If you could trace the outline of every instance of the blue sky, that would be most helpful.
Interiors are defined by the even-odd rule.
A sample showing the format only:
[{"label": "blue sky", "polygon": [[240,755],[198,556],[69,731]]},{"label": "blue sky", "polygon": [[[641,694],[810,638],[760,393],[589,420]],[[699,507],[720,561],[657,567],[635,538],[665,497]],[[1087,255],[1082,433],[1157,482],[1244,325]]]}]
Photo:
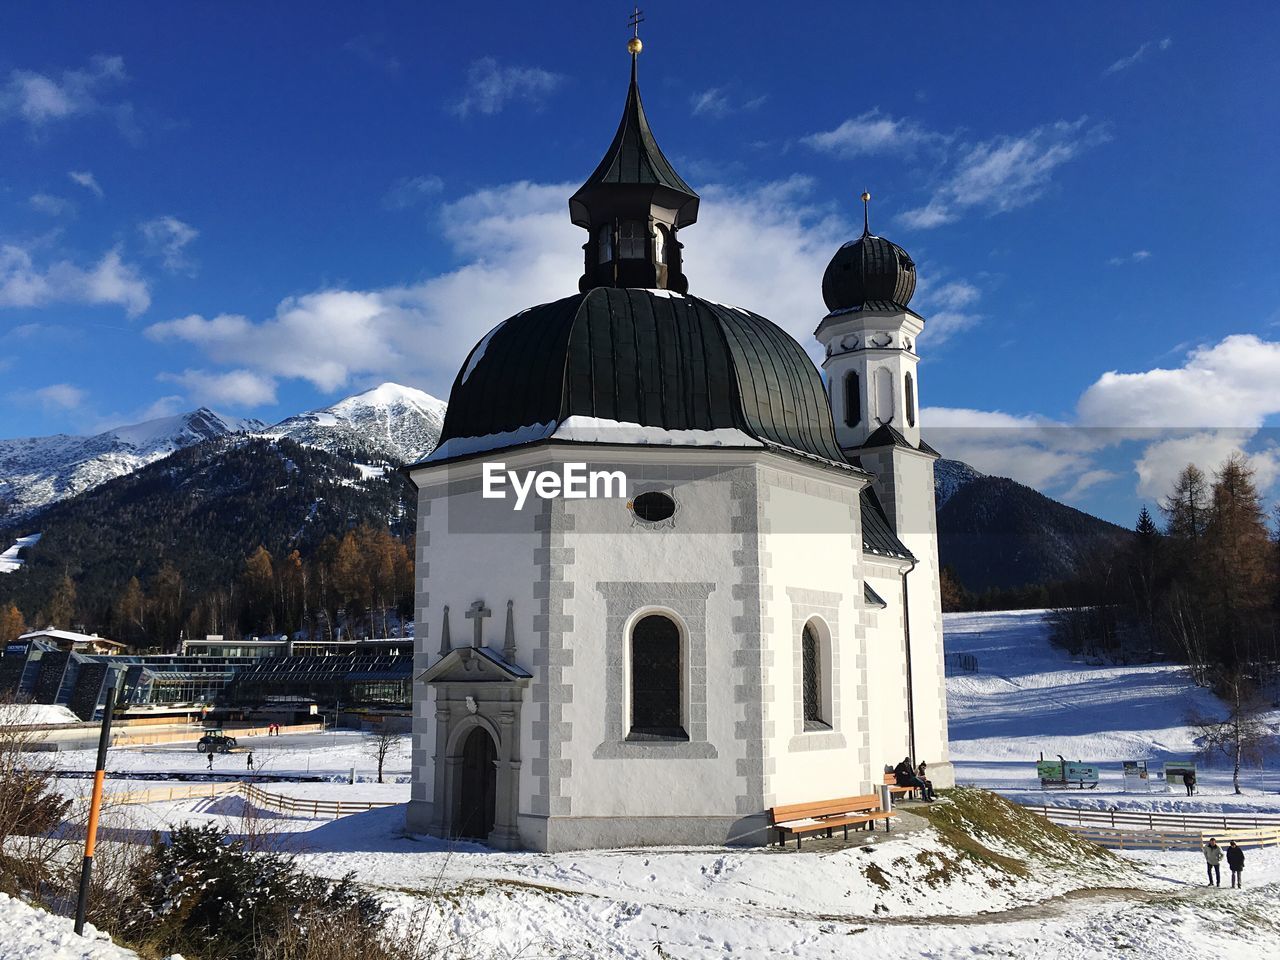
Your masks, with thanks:
[{"label": "blue sky", "polygon": [[[1188,458],[1209,466],[1241,447],[1274,492],[1280,461],[1269,430],[1280,413],[1280,278],[1277,245],[1280,59],[1273,54],[1280,9],[1269,3],[1233,3],[1230,15],[1196,4],[810,4],[650,2],[645,8],[641,78],[646,107],[665,152],[704,198],[699,224],[683,233],[692,292],[758,309],[809,345],[821,308],[819,277],[836,245],[858,232],[857,192],[873,191],[872,228],[905,246],[919,262],[922,286],[913,303],[931,322],[920,344],[924,423],[939,448],[1125,523]],[[613,134],[626,88],[626,4],[571,4],[5,4],[0,26],[0,437],[84,431],[201,405],[271,421],[393,378],[443,397],[467,348],[507,314],[575,291],[583,234],[567,222],[566,196],[592,169]]]}]

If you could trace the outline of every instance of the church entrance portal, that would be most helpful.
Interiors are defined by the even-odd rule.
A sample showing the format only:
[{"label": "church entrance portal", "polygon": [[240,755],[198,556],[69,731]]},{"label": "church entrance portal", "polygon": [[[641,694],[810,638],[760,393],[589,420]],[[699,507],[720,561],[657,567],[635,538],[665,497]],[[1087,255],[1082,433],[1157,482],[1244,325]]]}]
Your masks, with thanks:
[{"label": "church entrance portal", "polygon": [[463,745],[458,807],[453,820],[456,836],[486,840],[495,825],[497,774],[497,751],[493,739],[485,729],[477,727],[469,733]]}]

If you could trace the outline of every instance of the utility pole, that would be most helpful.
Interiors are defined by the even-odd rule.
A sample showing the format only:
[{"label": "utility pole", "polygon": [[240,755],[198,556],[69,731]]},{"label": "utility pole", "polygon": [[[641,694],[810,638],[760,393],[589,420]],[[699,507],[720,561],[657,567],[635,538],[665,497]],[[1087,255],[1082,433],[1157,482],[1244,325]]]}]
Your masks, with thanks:
[{"label": "utility pole", "polygon": [[[96,838],[104,785],[106,756],[110,741],[110,734],[116,695],[115,682],[108,689],[103,712],[87,829],[74,929],[76,935],[83,935]],[[111,674],[113,682],[116,676],[113,670]]]}]

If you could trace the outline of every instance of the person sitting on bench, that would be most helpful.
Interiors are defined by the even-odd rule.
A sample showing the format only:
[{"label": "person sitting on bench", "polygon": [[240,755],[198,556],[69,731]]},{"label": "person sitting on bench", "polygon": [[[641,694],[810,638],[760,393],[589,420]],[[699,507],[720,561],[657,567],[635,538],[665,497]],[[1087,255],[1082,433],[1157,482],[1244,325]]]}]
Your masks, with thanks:
[{"label": "person sitting on bench", "polygon": [[910,758],[906,757],[894,770],[895,781],[898,786],[915,788],[919,790],[924,800],[930,803],[934,798],[932,789],[928,782],[921,779],[916,774]]},{"label": "person sitting on bench", "polygon": [[936,798],[936,791],[931,780],[927,774],[927,765],[925,761],[921,761],[918,768],[917,775],[918,779],[922,781],[925,785],[927,794],[932,798]]}]

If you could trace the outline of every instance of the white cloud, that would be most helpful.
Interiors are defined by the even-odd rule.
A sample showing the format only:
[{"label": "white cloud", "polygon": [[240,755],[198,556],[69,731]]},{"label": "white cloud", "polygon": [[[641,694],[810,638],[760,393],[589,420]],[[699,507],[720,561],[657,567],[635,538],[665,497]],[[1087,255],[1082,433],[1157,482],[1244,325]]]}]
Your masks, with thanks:
[{"label": "white cloud", "polygon": [[1158,368],[1136,373],[1106,372],[1083,393],[1077,408],[1079,420],[1086,425],[1120,428],[1132,427],[1189,430],[1260,427],[1267,416],[1280,413],[1280,341],[1264,341],[1252,333],[1228,336],[1215,345],[1198,347],[1190,351],[1183,366],[1173,369]]},{"label": "white cloud", "polygon": [[151,254],[160,259],[166,270],[176,273],[190,273],[194,271],[194,265],[187,255],[185,248],[199,236],[199,231],[188,224],[173,216],[162,216],[143,222],[139,227],[146,241]]},{"label": "white cloud", "polygon": [[[325,289],[282,301],[271,316],[259,321],[233,314],[183,317],[151,325],[146,332],[153,340],[194,344],[214,363],[253,371],[274,378],[304,380],[327,392],[361,379],[399,379],[445,395],[466,352],[494,323],[531,305],[573,294],[582,270],[582,232],[570,223],[563,204],[576,185],[521,182],[480,190],[445,206],[441,214],[444,235],[462,266],[418,284],[367,290]],[[811,332],[823,314],[820,277],[828,259],[847,233],[847,228],[806,203],[811,182],[797,178],[745,191],[713,186],[703,190],[699,224],[683,235],[686,271],[695,294],[746,306],[773,319],[803,343],[816,349]]]},{"label": "white cloud", "polygon": [[1280,476],[1280,451],[1274,447],[1252,451],[1248,450],[1257,432],[1250,430],[1209,430],[1165,439],[1149,444],[1134,465],[1138,480],[1137,491],[1140,495],[1154,499],[1166,496],[1173,487],[1177,477],[1186,466],[1193,463],[1211,478],[1224,461],[1233,454],[1241,454],[1255,471],[1255,482],[1261,491],[1272,487]]},{"label": "white cloud", "polygon": [[391,51],[385,34],[362,34],[354,37],[342,47],[370,64],[383,70],[389,74],[398,73],[402,65],[400,59]]},{"label": "white cloud", "polygon": [[444,187],[444,181],[437,175],[422,175],[401,178],[394,183],[383,198],[383,206],[388,209],[399,210],[411,208],[440,193]]},{"label": "white cloud", "polygon": [[48,411],[68,411],[77,409],[81,406],[86,396],[85,391],[70,384],[64,383],[56,383],[34,390],[33,395]]},{"label": "white cloud", "polygon": [[1097,125],[1090,127],[1086,116],[1074,121],[1062,121],[1039,127],[1019,136],[1000,136],[963,147],[956,162],[945,174],[929,201],[923,206],[904,212],[899,219],[909,226],[925,230],[953,221],[969,210],[980,210],[992,214],[1006,212],[1034,202],[1048,189],[1055,171],[1087,149],[1108,139],[1105,129]]},{"label": "white cloud", "polygon": [[1172,37],[1165,37],[1157,41],[1147,41],[1143,43],[1131,54],[1115,61],[1103,71],[1103,76],[1114,74],[1130,68],[1144,59],[1151,50],[1167,51],[1172,45]]},{"label": "white cloud", "polygon": [[967,310],[982,296],[979,288],[968,281],[959,280],[944,282],[937,285],[923,284],[917,289],[916,306],[927,318],[922,338],[932,346],[940,345],[955,334],[979,325],[983,319],[981,315]]},{"label": "white cloud", "polygon": [[802,142],[818,150],[846,157],[876,154],[910,153],[924,146],[945,144],[949,136],[925,130],[918,122],[904,118],[897,119],[882,113],[876,108],[844,122],[832,130],[813,134],[802,138]]},{"label": "white cloud", "polygon": [[75,210],[75,204],[65,198],[43,193],[38,193],[31,196],[28,200],[28,205],[35,211],[52,216],[62,216],[74,214]]},{"label": "white cloud", "polygon": [[751,111],[761,106],[767,99],[766,95],[735,102],[727,93],[723,87],[712,87],[690,96],[691,113],[695,116],[723,117],[732,113]]},{"label": "white cloud", "polygon": [[[186,390],[191,402],[201,405],[220,407],[251,408],[276,402],[276,385],[273,379],[249,370],[239,369],[216,373],[198,369],[188,369],[179,374],[162,373],[158,379],[179,384]],[[171,398],[161,398],[166,409],[174,405],[168,402]]]},{"label": "white cloud", "polygon": [[104,197],[104,192],[93,173],[88,171],[69,171],[68,176],[70,180],[93,193],[100,198]]},{"label": "white cloud", "polygon": [[1114,266],[1120,266],[1129,264],[1140,263],[1150,258],[1152,255],[1150,251],[1145,249],[1139,249],[1127,255],[1117,256],[1111,257],[1108,261],[1109,265]]},{"label": "white cloud", "polygon": [[1048,490],[1060,487],[1076,488],[1083,477],[1096,470],[1091,461],[1088,438],[1080,437],[1070,426],[1041,418],[967,408],[926,407],[921,410],[921,422],[928,441],[946,457],[964,461],[984,473],[1011,478],[1037,489]]},{"label": "white cloud", "polygon": [[[974,409],[926,408],[920,413],[929,441],[946,456],[961,459],[986,472],[1011,477],[1042,489],[1061,489],[1059,496],[1075,500],[1097,485],[1117,479],[1116,463],[1132,464],[1138,495],[1153,499],[1167,494],[1180,470],[1192,462],[1211,475],[1231,453],[1241,452],[1255,470],[1259,488],[1265,490],[1280,482],[1280,447],[1262,443],[1262,429],[1269,418],[1280,413],[1280,394],[1273,385],[1280,382],[1280,342],[1265,341],[1252,334],[1237,334],[1189,351],[1181,367],[1130,373],[1106,372],[1081,394],[1074,419],[1067,423]],[[1115,462],[1097,462],[1107,449]]]},{"label": "white cloud", "polygon": [[118,249],[109,251],[93,266],[85,268],[66,260],[54,262],[46,267],[37,266],[29,252],[15,245],[2,245],[0,249],[0,307],[39,307],[54,303],[116,304],[124,307],[128,316],[135,316],[145,311],[150,304],[149,289],[135,268],[122,260]]},{"label": "white cloud", "polygon": [[65,71],[58,77],[27,70],[12,70],[0,91],[0,119],[10,116],[21,118],[33,131],[42,129],[55,122],[103,110],[128,110],[128,104],[114,106],[103,104],[100,98],[105,89],[126,79],[123,59],[118,56],[94,56],[85,69]]},{"label": "white cloud", "polygon": [[704,115],[723,116],[730,111],[728,99],[722,88],[714,87],[694,94],[690,98],[691,111],[694,116]]},{"label": "white cloud", "polygon": [[499,113],[510,103],[520,101],[539,106],[546,98],[563,84],[565,76],[535,67],[502,66],[493,57],[485,57],[472,63],[468,70],[466,92],[451,106],[452,112],[464,117],[473,112],[488,115]]}]

